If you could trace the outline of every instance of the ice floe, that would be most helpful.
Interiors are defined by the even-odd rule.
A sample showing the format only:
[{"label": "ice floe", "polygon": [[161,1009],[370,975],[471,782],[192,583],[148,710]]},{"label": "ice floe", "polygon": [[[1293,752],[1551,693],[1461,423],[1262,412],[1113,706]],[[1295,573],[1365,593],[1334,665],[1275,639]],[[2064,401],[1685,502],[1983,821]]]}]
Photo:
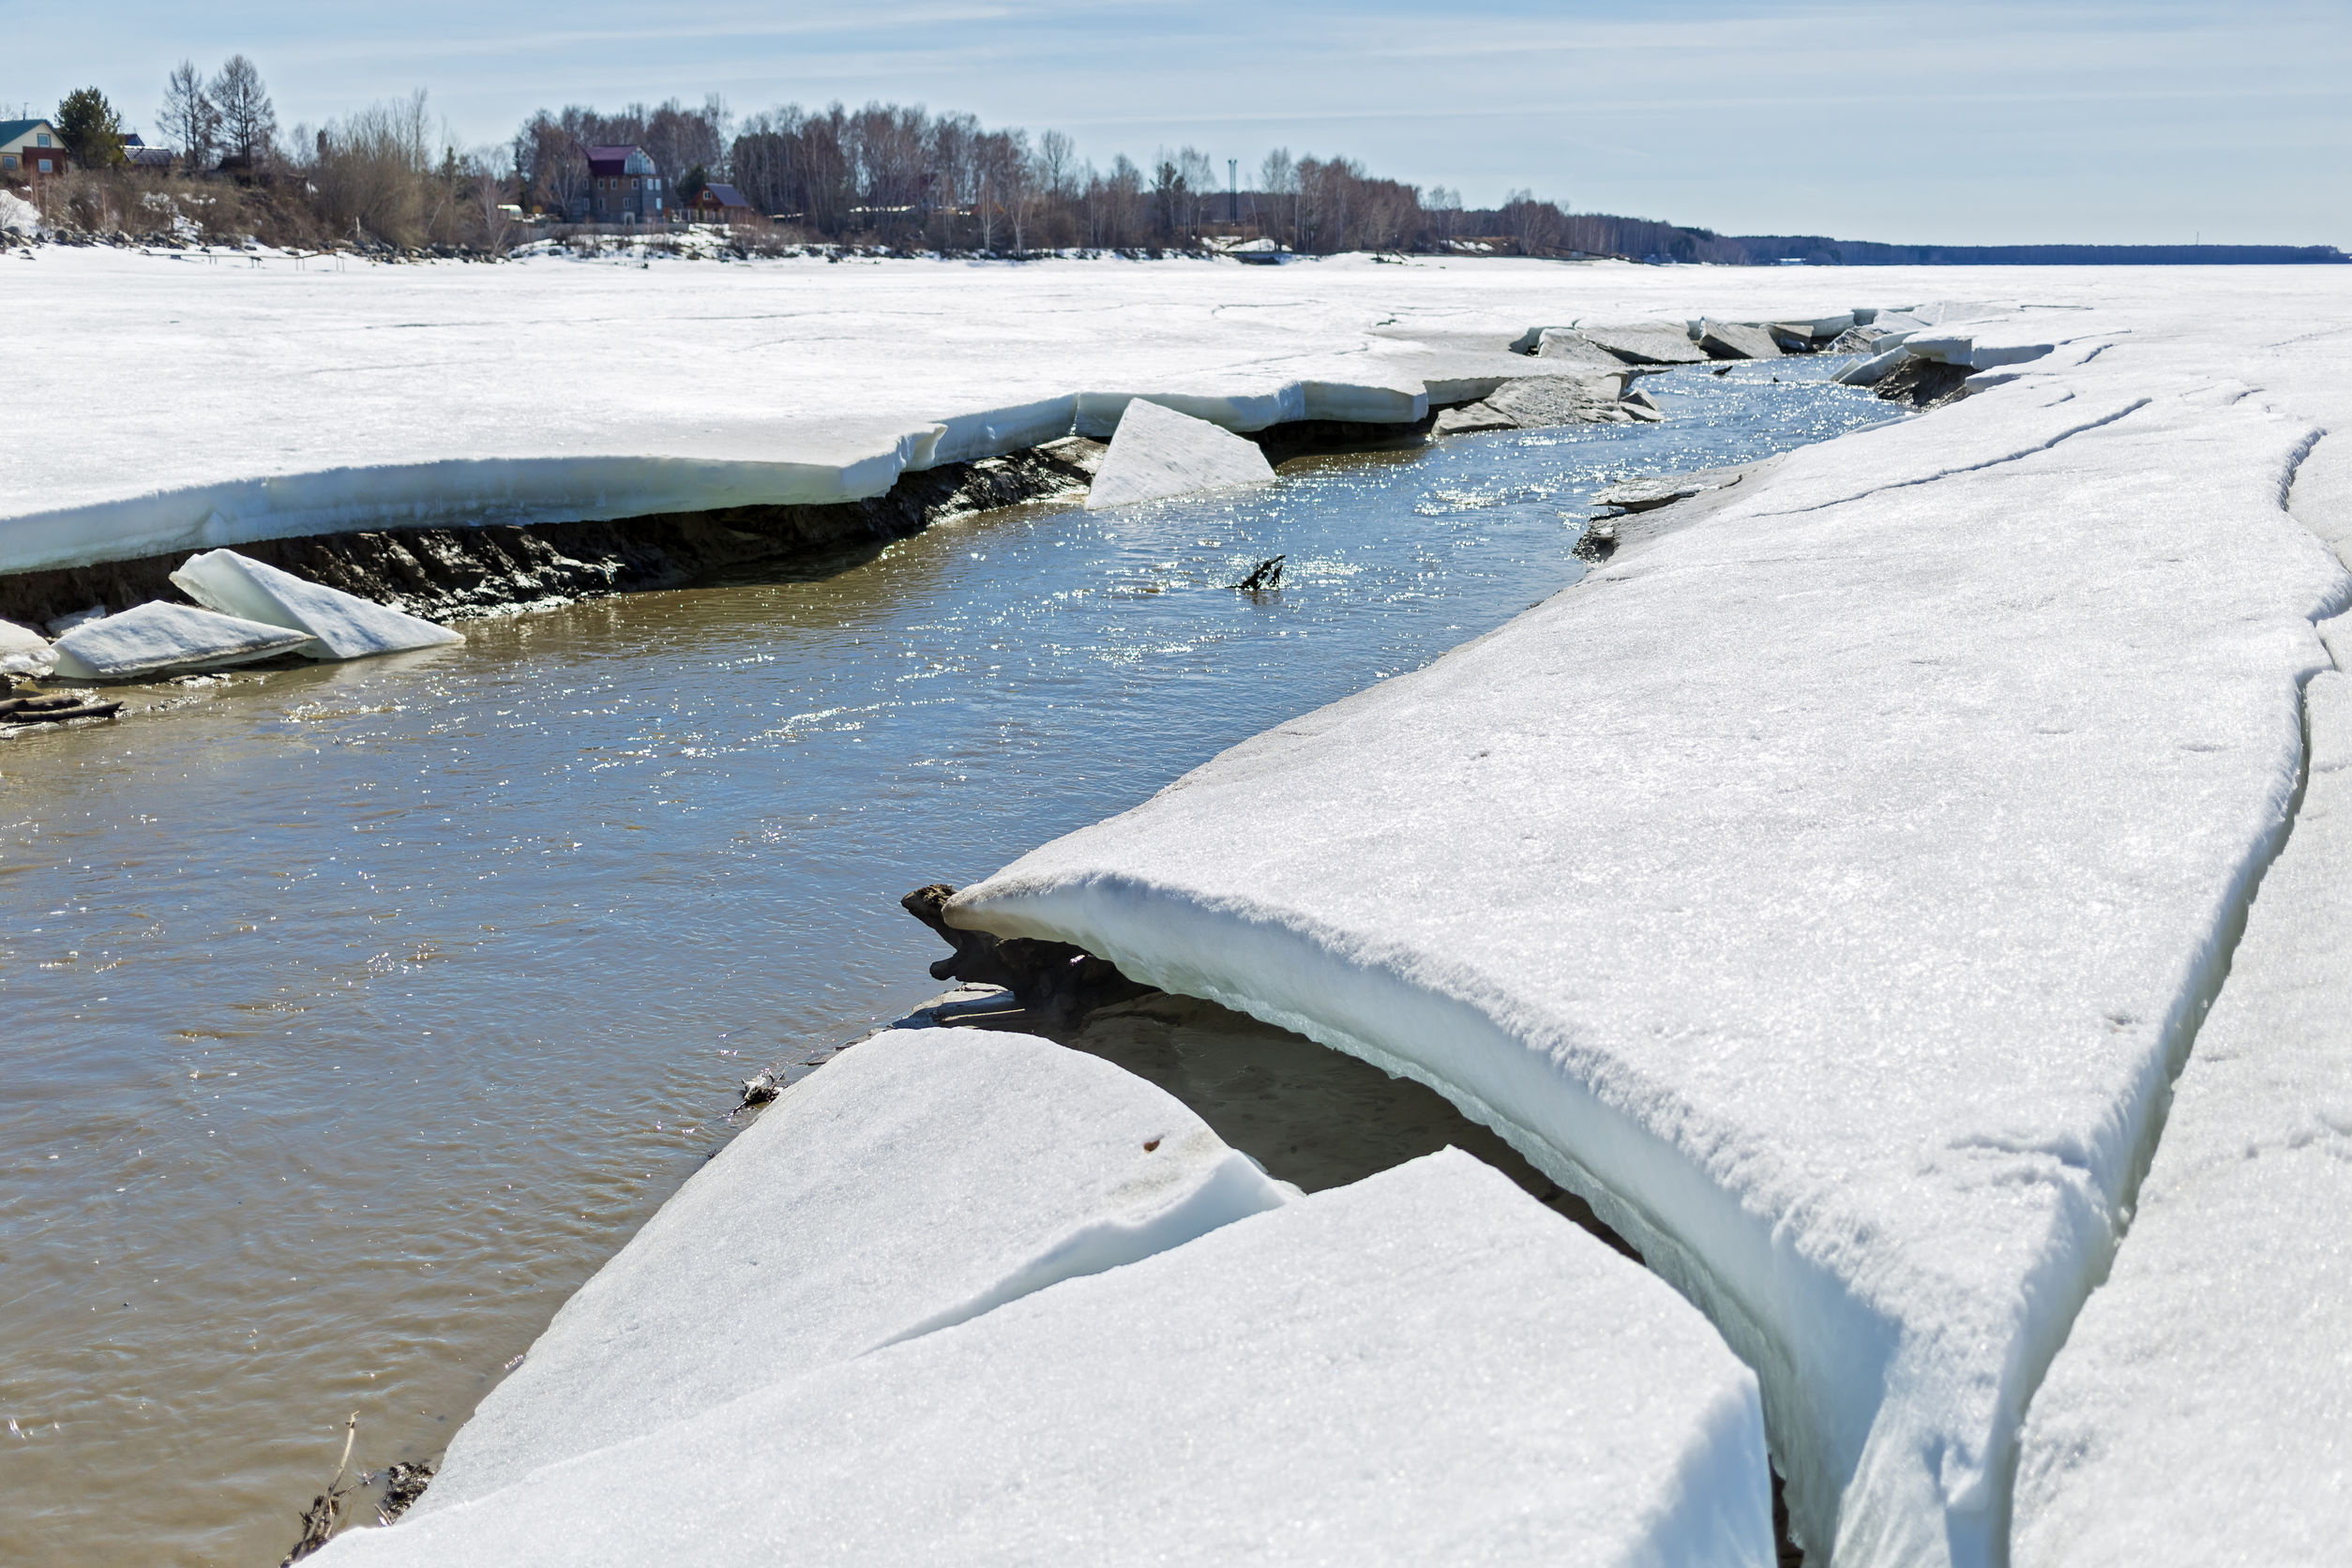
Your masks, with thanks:
[{"label": "ice floe", "polygon": [[2035,1381],[2107,1260],[2175,1060],[2220,961],[2224,921],[2283,830],[2300,746],[2297,683],[2327,661],[2309,622],[2348,592],[2344,571],[2279,505],[2311,428],[2207,381],[2073,362],[1916,420],[1792,453],[1696,525],[1655,538],[1483,641],[1231,750],[1131,811],[1038,850],[951,903],[953,923],[1078,943],[1141,980],[1252,1013],[1434,1085],[1595,1206],[1714,1320],[1759,1374],[1799,1534],[1845,1563],[1999,1561],[2019,1424]]},{"label": "ice floe", "polygon": [[524,1358],[460,1432],[420,1512],[430,1513],[495,1490],[537,1469],[980,1313],[1059,1280],[1126,1263],[1296,1196],[1223,1143],[1182,1103],[1108,1063],[1023,1034],[947,1029],[889,1032],[856,1047],[797,1085],[670,1200],[619,1255],[573,1296]]},{"label": "ice floe", "polygon": [[[325,1564],[746,1564],[775,1562],[1160,1562],[1180,1564],[1548,1561],[1608,1568],[1769,1568],[1773,1559],[1765,1456],[1754,1378],[1672,1291],[1468,1155],[1450,1150],[1236,1223],[1123,1267],[1055,1285],[962,1323],[816,1366],[666,1428],[646,1418],[631,1440],[540,1470],[493,1495],[336,1540],[317,1560]],[[796,1224],[796,1209],[767,1192],[746,1192],[757,1207],[722,1231],[731,1249],[774,1265]],[[995,1186],[915,1194],[906,1207],[936,1227],[1025,1199]],[[859,1254],[887,1232],[843,1233],[831,1271],[854,1278]],[[923,1160],[885,1151],[885,1174],[923,1184]],[[738,1353],[754,1362],[768,1346],[746,1339]]]},{"label": "ice floe", "polygon": [[2195,1039],[2112,1275],[2088,1301],[2034,1400],[2023,1438],[2013,1554],[2018,1568],[2130,1563],[2138,1568],[2198,1568],[2211,1563],[2315,1564],[2339,1560],[2352,1537],[2352,1244],[2343,1217],[2352,1211],[2352,677],[2330,670],[2313,678],[2305,692],[2311,746],[2307,789],[2285,849],[2265,874],[2220,996]]},{"label": "ice floe", "polygon": [[1239,489],[1271,482],[1275,475],[1260,446],[1211,423],[1138,398],[1126,405],[1084,504],[1095,509],[1202,491]]},{"label": "ice floe", "polygon": [[1739,359],[1758,359],[1777,357],[1782,352],[1779,342],[1768,327],[1711,321],[1701,323],[1699,344],[1709,357]]},{"label": "ice floe", "polygon": [[463,642],[462,634],[397,610],[314,582],[222,548],[192,557],[171,574],[171,581],[202,604],[221,614],[300,632],[308,639],[295,651],[314,659],[343,659]]},{"label": "ice floe", "polygon": [[1693,336],[1680,324],[1659,322],[1597,325],[1580,323],[1573,329],[1578,337],[1623,362],[1634,364],[1673,364],[1704,362],[1709,356]]},{"label": "ice floe", "polygon": [[309,641],[308,634],[189,606],[157,601],[117,614],[83,620],[53,642],[54,672],[62,678],[80,680],[127,680],[225,668],[297,651]]},{"label": "ice floe", "polygon": [[54,667],[55,656],[50,642],[32,629],[0,619],[0,673],[37,676],[48,674]]}]

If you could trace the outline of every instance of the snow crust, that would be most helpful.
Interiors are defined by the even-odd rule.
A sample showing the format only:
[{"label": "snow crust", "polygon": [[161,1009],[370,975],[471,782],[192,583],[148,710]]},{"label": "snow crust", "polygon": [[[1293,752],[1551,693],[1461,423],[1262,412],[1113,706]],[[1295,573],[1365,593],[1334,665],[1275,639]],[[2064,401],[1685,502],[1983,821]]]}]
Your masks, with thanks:
[{"label": "snow crust", "polygon": [[118,614],[84,620],[61,635],[53,645],[55,674],[66,679],[125,680],[231,667],[297,650],[309,640],[307,634],[193,607],[157,600]]},{"label": "snow crust", "polygon": [[2285,849],[2264,876],[2222,994],[2195,1040],[2112,1276],[2089,1299],[2034,1400],[2023,1439],[2013,1560],[2022,1568],[2126,1562],[2156,1568],[2220,1563],[2318,1564],[2340,1559],[2352,1531],[2352,1248],[2342,1216],[2352,1212],[2352,677],[2329,670],[2305,688],[2311,747],[2307,789]]},{"label": "snow crust", "polygon": [[463,642],[462,634],[402,611],[314,582],[222,548],[192,557],[170,574],[172,582],[204,606],[219,613],[303,633],[309,640],[295,650],[311,658],[337,660]]},{"label": "snow crust", "polygon": [[980,1315],[1063,1279],[1116,1267],[1297,1196],[1221,1141],[1178,1100],[1103,1061],[1025,1035],[963,1029],[894,1030],[859,1045],[795,1085],[671,1199],[624,1249],[567,1302],[517,1368],[460,1429],[417,1513],[428,1515],[490,1493],[542,1467],[706,1411],[751,1392]]},{"label": "snow crust", "polygon": [[1271,482],[1275,475],[1259,445],[1207,422],[1140,399],[1128,402],[1093,479],[1085,505],[1091,510],[1195,492],[1246,488]]},{"label": "snow crust", "polygon": [[38,209],[30,203],[8,191],[0,191],[0,233],[32,235],[38,234],[43,229]]},{"label": "snow crust", "polygon": [[2314,428],[2227,373],[2263,366],[2175,322],[2160,345],[2077,317],[2066,344],[1951,409],[1788,455],[1699,521],[1636,548],[1485,640],[1230,750],[1134,810],[1044,847],[957,897],[952,923],[1079,943],[1138,979],[1244,1010],[1431,1084],[1593,1203],[1712,1319],[1758,1375],[1799,1535],[1843,1564],[1999,1562],[2024,1408],[2085,1296],[2106,1270],[2174,1069],[2221,969],[2229,921],[2284,832],[2301,750],[2298,684],[2329,662],[2311,625],[2352,589],[2341,566],[2281,506]]},{"label": "snow crust", "polygon": [[685,1422],[535,1472],[502,1492],[332,1543],[320,1562],[382,1565],[925,1562],[1397,1563],[1520,1561],[1653,1568],[1767,1568],[1773,1559],[1761,1425],[1753,1377],[1672,1291],[1468,1155],[1452,1150],[1249,1218],[1126,1266],[1058,1284],[954,1327],[813,1368]]}]

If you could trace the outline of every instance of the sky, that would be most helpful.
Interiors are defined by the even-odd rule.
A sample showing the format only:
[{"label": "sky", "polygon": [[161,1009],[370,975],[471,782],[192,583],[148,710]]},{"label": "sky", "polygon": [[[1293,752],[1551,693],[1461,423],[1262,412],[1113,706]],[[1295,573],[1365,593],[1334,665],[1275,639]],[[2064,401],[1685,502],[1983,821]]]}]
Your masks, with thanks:
[{"label": "sky", "polygon": [[1357,158],[1379,175],[1456,188],[1474,208],[1523,188],[1574,209],[1653,218],[1736,234],[1816,234],[1907,243],[2352,243],[2352,0],[1833,0],[1804,6],[1718,0],[862,0],[856,4],[708,0],[695,8],[607,0],[322,5],[313,0],[123,1],[102,8],[23,7],[0,54],[0,113],[49,113],[68,89],[98,84],[137,129],[152,130],[167,70],[185,56],[209,70],[235,51],[258,64],[288,128],[423,88],[460,148],[505,142],[532,110],[721,97],[738,116],[790,102],[891,100],[974,113],[988,125],[1062,129],[1097,162],[1189,144],[1251,170],[1270,148]]}]

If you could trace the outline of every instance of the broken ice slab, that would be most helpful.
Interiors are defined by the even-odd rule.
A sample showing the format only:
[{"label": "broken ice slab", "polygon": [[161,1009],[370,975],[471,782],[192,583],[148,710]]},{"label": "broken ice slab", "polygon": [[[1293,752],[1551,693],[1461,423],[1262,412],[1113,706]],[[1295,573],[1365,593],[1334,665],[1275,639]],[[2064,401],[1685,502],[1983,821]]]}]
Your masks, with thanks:
[{"label": "broken ice slab", "polygon": [[1765,328],[1711,320],[1702,322],[1699,344],[1709,358],[1758,359],[1779,357],[1781,350],[1771,332]]},{"label": "broken ice slab", "polygon": [[[1670,1289],[1465,1153],[1448,1150],[1232,1225],[1127,1266],[1057,1285],[964,1323],[782,1381],[701,1415],[536,1473],[494,1496],[382,1530],[347,1531],[319,1559],[324,1564],[913,1562],[1029,1563],[1561,1562],[1591,1568],[1765,1568],[1773,1561],[1767,1463],[1756,1381],[1701,1317]],[[736,1231],[736,1251],[764,1250],[773,1232]]]},{"label": "broken ice slab", "polygon": [[1093,509],[1197,492],[1243,488],[1270,482],[1275,475],[1259,445],[1205,421],[1138,398],[1127,403],[1084,505]]},{"label": "broken ice slab", "polygon": [[76,680],[128,680],[224,668],[294,651],[309,640],[307,634],[203,609],[158,601],[118,614],[80,623],[54,642],[56,676]]},{"label": "broken ice slab", "polygon": [[889,1032],[864,1042],[790,1088],[762,1118],[700,1172],[558,1314],[516,1372],[490,1395],[459,1434],[419,1515],[483,1496],[542,1466],[610,1444],[1073,1275],[1118,1265],[1286,1200],[1296,1191],[1269,1179],[1170,1095],[1108,1063],[1023,1034],[950,1028]]},{"label": "broken ice slab", "polygon": [[1659,477],[1647,477],[1620,482],[1593,495],[1593,504],[1635,513],[1650,510],[1739,483],[1743,471],[1735,467]]},{"label": "broken ice slab", "polygon": [[55,656],[51,643],[32,629],[0,619],[0,675],[19,675],[38,676],[48,674],[54,668]]},{"label": "broken ice slab", "polygon": [[203,604],[219,612],[304,633],[309,644],[297,650],[312,659],[342,659],[462,642],[462,634],[401,611],[301,578],[222,548],[194,556],[171,574],[171,581]]},{"label": "broken ice slab", "polygon": [[1576,334],[1621,360],[1631,364],[1677,364],[1704,362],[1709,356],[1681,325],[1667,322],[1651,322],[1606,325],[1577,324]]},{"label": "broken ice slab", "polygon": [[2012,1560],[2023,1568],[2128,1562],[2156,1568],[2223,1562],[2285,1564],[2340,1560],[2352,1538],[2352,1361],[2344,1353],[2352,1261],[2340,1217],[2352,1208],[2352,676],[2326,670],[2304,687],[2310,747],[2307,791],[2284,851],[2263,875],[2225,982],[2195,1040],[2112,1274],[2089,1298],[2034,1398],[2022,1438]]}]

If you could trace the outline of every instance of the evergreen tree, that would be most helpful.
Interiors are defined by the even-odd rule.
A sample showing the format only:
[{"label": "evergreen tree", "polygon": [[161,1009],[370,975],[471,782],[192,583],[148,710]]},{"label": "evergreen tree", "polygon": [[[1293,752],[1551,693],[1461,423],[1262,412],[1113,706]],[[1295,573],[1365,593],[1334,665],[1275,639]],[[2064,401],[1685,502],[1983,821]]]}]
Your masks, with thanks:
[{"label": "evergreen tree", "polygon": [[54,119],[61,140],[75,162],[83,168],[101,169],[121,165],[126,159],[123,143],[125,128],[119,115],[99,90],[94,86],[72,91],[61,102]]}]

